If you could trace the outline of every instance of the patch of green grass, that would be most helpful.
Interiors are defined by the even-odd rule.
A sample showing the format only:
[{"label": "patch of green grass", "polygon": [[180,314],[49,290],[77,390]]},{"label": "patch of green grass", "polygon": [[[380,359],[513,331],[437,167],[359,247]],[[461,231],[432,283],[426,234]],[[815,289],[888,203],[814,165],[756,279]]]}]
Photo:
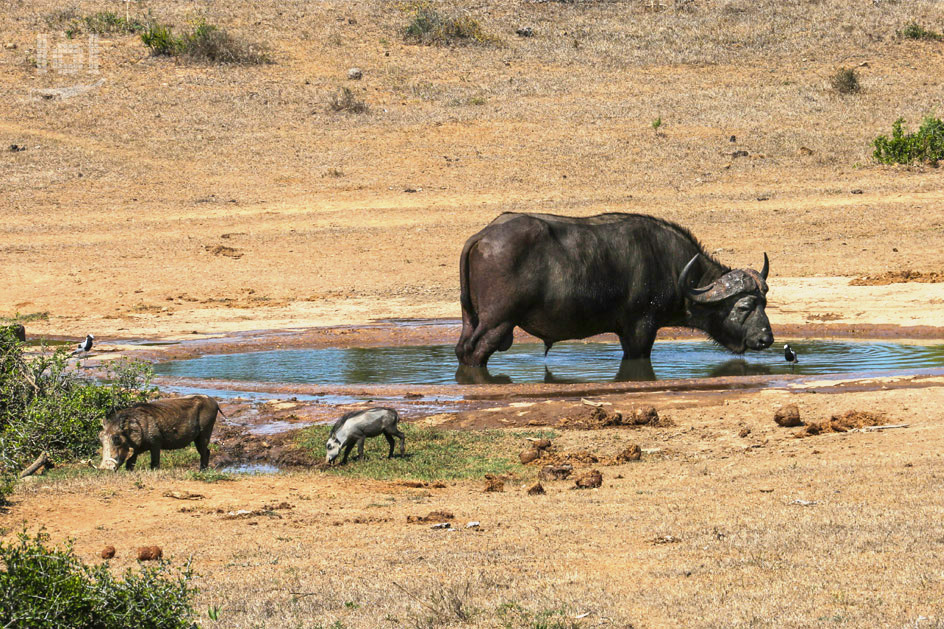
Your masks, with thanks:
[{"label": "patch of green grass", "polygon": [[902,29],[901,34],[904,38],[916,40],[931,40],[938,41],[944,38],[941,34],[923,27],[915,22],[912,22]]},{"label": "patch of green grass", "polygon": [[[364,460],[354,460],[356,447],[346,465],[334,465],[326,472],[339,476],[385,480],[399,479],[429,481],[480,478],[488,474],[504,474],[527,475],[527,469],[517,460],[525,438],[553,438],[557,435],[552,431],[475,430],[467,431],[421,428],[401,423],[400,427],[406,435],[406,457],[397,456],[399,442],[393,459],[387,459],[388,444],[383,437],[366,440]],[[310,451],[315,458],[324,459],[326,442],[331,426],[312,426],[301,431],[298,442],[301,447]]]},{"label": "patch of green grass", "polygon": [[407,42],[428,45],[473,44],[493,44],[497,41],[494,37],[486,33],[479,22],[471,16],[466,14],[444,15],[425,1],[413,4],[410,19],[402,34]]},{"label": "patch of green grass", "polygon": [[582,625],[573,618],[573,613],[565,607],[533,611],[514,601],[506,601],[496,608],[496,615],[505,627],[525,627],[529,629],[579,629]]},{"label": "patch of green grass", "polygon": [[873,156],[877,161],[887,164],[909,164],[917,161],[927,163],[936,166],[940,160],[944,159],[944,122],[940,119],[929,116],[924,119],[920,128],[912,133],[906,133],[903,129],[904,118],[900,118],[894,123],[891,138],[883,135],[876,138],[873,142],[874,149]]},{"label": "patch of green grass", "polygon": [[183,44],[182,39],[174,35],[171,28],[165,25],[155,23],[151,23],[141,35],[142,40],[153,56],[175,56],[180,53]]},{"label": "patch of green grass", "polygon": [[124,17],[114,12],[108,11],[103,11],[85,17],[82,21],[84,28],[87,32],[101,35],[114,34],[133,34],[146,30],[146,24],[136,18]]}]

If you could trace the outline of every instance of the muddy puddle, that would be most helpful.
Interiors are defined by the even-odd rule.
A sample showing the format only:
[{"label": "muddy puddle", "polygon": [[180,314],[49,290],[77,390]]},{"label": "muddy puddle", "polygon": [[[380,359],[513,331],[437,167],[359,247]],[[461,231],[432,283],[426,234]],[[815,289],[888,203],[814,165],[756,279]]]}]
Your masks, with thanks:
[{"label": "muddy puddle", "polygon": [[622,353],[618,343],[562,343],[555,346],[545,359],[542,344],[515,344],[510,350],[493,356],[487,371],[458,369],[452,345],[400,346],[391,347],[292,349],[209,355],[157,364],[154,371],[161,376],[270,383],[292,383],[333,386],[356,385],[437,385],[491,383],[588,383],[675,380],[736,376],[819,375],[913,372],[917,370],[944,368],[944,345],[933,345],[815,340],[788,341],[799,355],[799,364],[792,366],[784,360],[781,343],[764,352],[749,352],[739,358],[708,341],[678,341],[660,342],[654,347],[651,362],[621,361]]}]

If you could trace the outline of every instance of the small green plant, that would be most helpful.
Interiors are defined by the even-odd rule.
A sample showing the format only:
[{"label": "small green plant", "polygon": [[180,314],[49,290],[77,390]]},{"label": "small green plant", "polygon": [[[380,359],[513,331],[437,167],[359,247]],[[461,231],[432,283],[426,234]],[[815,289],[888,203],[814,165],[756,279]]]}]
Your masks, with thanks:
[{"label": "small green plant", "polygon": [[940,119],[931,116],[927,116],[918,130],[912,133],[906,133],[903,128],[904,118],[899,118],[893,125],[891,138],[884,135],[877,137],[873,142],[874,149],[873,156],[878,162],[888,164],[909,164],[917,161],[927,163],[936,166],[940,160],[944,159],[944,122]]},{"label": "small green plant", "polygon": [[156,23],[152,23],[141,34],[142,41],[148,49],[149,48],[153,56],[176,56],[181,52],[183,45],[183,41],[174,35],[170,27]]},{"label": "small green plant", "polygon": [[404,38],[407,42],[429,45],[443,45],[469,43],[482,44],[494,43],[496,39],[486,33],[479,22],[471,16],[466,14],[454,15],[443,15],[427,3],[422,2],[414,4],[410,20],[404,30]]},{"label": "small green plant", "polygon": [[208,608],[207,614],[209,618],[214,621],[219,621],[219,614],[220,610],[219,606],[212,606]]},{"label": "small green plant", "polygon": [[146,25],[141,21],[135,18],[127,18],[110,11],[102,11],[86,17],[82,20],[84,28],[88,32],[101,35],[114,34],[131,34],[141,32],[146,29]]},{"label": "small green plant", "polygon": [[831,81],[833,88],[841,94],[851,94],[859,92],[861,88],[857,71],[855,69],[842,67],[832,76]]},{"label": "small green plant", "polygon": [[49,314],[46,310],[42,312],[28,313],[22,314],[18,312],[9,317],[0,317],[0,323],[18,323],[22,324],[35,321],[45,321],[49,319]]},{"label": "small green plant", "polygon": [[661,127],[663,124],[661,117],[659,117],[654,120],[653,120],[651,124],[654,131],[658,132],[658,131]]},{"label": "small green plant", "polygon": [[48,535],[41,531],[34,537],[22,532],[16,541],[0,544],[0,616],[8,628],[19,629],[41,627],[136,628],[142,626],[164,629],[184,629],[192,626],[192,599],[196,590],[190,586],[192,574],[189,564],[182,570],[172,570],[169,562],[162,562],[154,567],[141,566],[138,571],[127,570],[120,579],[113,576],[107,562],[97,565],[87,565],[75,555],[70,544],[61,549],[50,546]]},{"label": "small green plant", "polygon": [[331,96],[328,102],[329,111],[338,112],[354,113],[359,114],[368,113],[369,107],[365,102],[357,99],[352,90],[346,87],[342,87],[338,92]]},{"label": "small green plant", "polygon": [[926,29],[914,21],[903,28],[901,34],[904,38],[916,40],[931,40],[938,41],[944,38],[940,33]]}]

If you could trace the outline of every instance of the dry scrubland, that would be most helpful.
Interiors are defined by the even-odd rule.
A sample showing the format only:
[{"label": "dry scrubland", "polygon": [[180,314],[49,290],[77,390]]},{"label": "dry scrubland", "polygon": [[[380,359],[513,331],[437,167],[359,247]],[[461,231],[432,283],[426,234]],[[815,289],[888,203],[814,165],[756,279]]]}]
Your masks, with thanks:
[{"label": "dry scrubland", "polygon": [[[90,326],[108,335],[174,333],[364,320],[378,316],[458,316],[456,262],[463,240],[502,210],[542,210],[584,215],[609,210],[643,211],[683,222],[731,265],[758,265],[764,249],[772,256],[777,302],[817,304],[809,295],[826,285],[828,305],[843,311],[845,284],[805,284],[788,278],[843,276],[907,269],[940,271],[941,197],[938,174],[934,169],[877,167],[870,161],[870,141],[903,115],[912,125],[941,104],[944,43],[900,38],[896,33],[912,21],[934,29],[944,25],[944,8],[933,2],[689,2],[651,12],[645,2],[433,3],[442,12],[468,13],[494,42],[453,47],[412,45],[401,36],[410,16],[402,4],[373,2],[142,2],[133,11],[182,28],[201,18],[269,48],[270,66],[206,66],[150,57],[137,35],[102,36],[99,77],[39,75],[34,66],[37,33],[49,33],[53,46],[64,35],[47,25],[63,7],[61,2],[12,0],[0,16],[3,41],[18,47],[0,49],[0,142],[28,147],[0,158],[4,194],[0,264],[2,314],[48,312],[53,319],[39,330],[84,334]],[[84,96],[63,100],[30,99],[30,90],[98,79],[106,83]],[[370,108],[365,115],[329,111],[328,100],[345,85]],[[862,91],[840,96],[829,82],[839,66],[858,68]],[[76,2],[79,16],[115,7],[105,2]],[[890,296],[857,288],[862,298],[879,303]],[[346,79],[351,66],[363,68],[362,81]],[[533,26],[533,38],[514,35],[524,25]]]},{"label": "dry scrubland", "polygon": [[[36,34],[49,33],[53,45],[64,36],[48,25],[61,2],[7,0],[0,15],[0,146],[25,145],[25,152],[0,151],[0,315],[49,312],[27,329],[64,334],[172,336],[181,333],[349,322],[387,316],[457,316],[456,258],[466,237],[503,210],[540,210],[582,214],[621,209],[656,214],[688,225],[728,264],[757,266],[765,249],[772,257],[772,321],[823,313],[837,321],[907,322],[918,312],[925,323],[940,325],[941,283],[848,288],[850,277],[897,270],[941,271],[942,197],[939,172],[928,167],[892,168],[872,164],[870,141],[903,115],[913,127],[925,113],[941,114],[944,43],[895,36],[910,21],[941,31],[944,8],[933,2],[680,2],[654,12],[643,2],[433,4],[474,17],[489,36],[489,45],[419,46],[402,41],[408,15],[399,4],[372,2],[141,2],[131,9],[181,28],[199,17],[268,47],[272,65],[210,66],[150,57],[137,35],[101,36],[101,77],[39,75],[34,67]],[[674,427],[562,432],[560,446],[611,454],[631,442],[657,451],[637,463],[605,468],[600,490],[570,491],[570,482],[549,483],[545,497],[525,494],[535,470],[520,472],[503,493],[485,494],[478,480],[417,489],[314,472],[203,483],[180,471],[80,475],[23,484],[0,521],[7,530],[44,524],[57,541],[74,536],[79,555],[92,562],[106,543],[119,548],[115,566],[133,565],[132,548],[155,543],[177,564],[194,554],[201,625],[227,627],[530,627],[944,627],[941,381],[925,378],[912,389],[813,395],[777,391],[720,399],[683,397],[668,412]],[[777,405],[798,401],[803,412],[820,419],[851,408],[880,411],[909,429],[800,438],[770,422]],[[482,531],[444,532],[405,522],[437,508],[453,511],[459,525],[478,519]],[[31,99],[30,90],[105,79],[90,93],[65,100]],[[346,85],[370,110],[362,115],[330,111],[328,100]],[[829,82],[839,66],[856,67],[863,89],[840,96]],[[79,16],[117,7],[115,2],[76,2]],[[163,495],[181,489],[206,495],[183,503]],[[260,510],[252,517],[225,519],[237,509]],[[345,78],[353,65],[365,72],[359,83]],[[521,25],[534,28],[531,39],[514,35]],[[220,605],[218,623],[205,614]]]}]

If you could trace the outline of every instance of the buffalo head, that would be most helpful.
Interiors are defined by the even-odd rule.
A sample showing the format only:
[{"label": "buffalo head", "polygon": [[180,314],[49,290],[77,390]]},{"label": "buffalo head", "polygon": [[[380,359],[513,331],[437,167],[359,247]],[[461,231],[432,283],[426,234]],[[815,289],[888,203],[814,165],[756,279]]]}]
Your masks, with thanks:
[{"label": "buffalo head", "polygon": [[769,270],[769,261],[765,252],[763,268],[760,273],[752,269],[733,269],[705,287],[692,287],[694,269],[701,254],[696,254],[685,267],[678,279],[680,291],[687,301],[689,317],[692,324],[705,331],[715,340],[734,353],[743,353],[746,349],[761,350],[770,346],[774,339],[765,311],[767,287],[766,280]]}]

